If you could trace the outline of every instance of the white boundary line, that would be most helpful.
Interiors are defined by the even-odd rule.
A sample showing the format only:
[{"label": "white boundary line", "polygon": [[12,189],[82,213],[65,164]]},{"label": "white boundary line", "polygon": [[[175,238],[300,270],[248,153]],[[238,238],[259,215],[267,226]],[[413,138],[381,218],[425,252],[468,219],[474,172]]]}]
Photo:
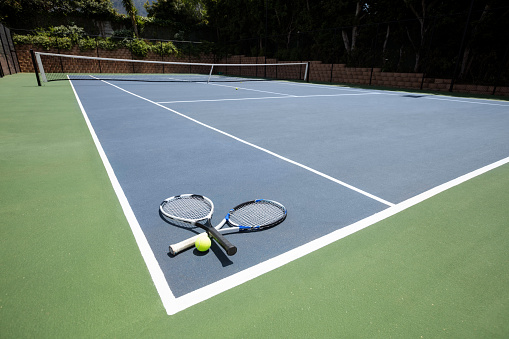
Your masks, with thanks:
[{"label": "white boundary line", "polygon": [[[457,102],[472,104],[487,105],[500,106],[509,108],[509,102],[507,101],[495,99],[469,97],[461,98],[438,94],[425,92],[396,91],[378,90],[373,89],[374,93],[391,96],[398,96],[402,94],[411,95],[418,95],[422,97],[422,99],[435,100]],[[369,91],[367,88],[362,90]],[[501,102],[499,103],[493,103],[495,102]]]},{"label": "white boundary line", "polygon": [[124,92],[139,98],[162,108],[209,129],[224,135],[235,140],[271,155],[282,160],[302,168],[315,174],[359,193],[370,198],[380,202],[388,206],[393,206],[394,204],[381,198],[360,189],[328,175],[303,164],[297,162],[266,149],[251,143],[235,136],[190,117],[184,114],[141,96],[124,89],[107,81],[101,80],[102,82],[114,87]]},{"label": "white boundary line", "polygon": [[278,99],[304,98],[325,97],[353,96],[376,95],[381,94],[376,92],[370,92],[366,93],[352,93],[330,94],[306,95],[299,96],[297,95],[288,95],[276,97],[270,97],[236,98],[214,99],[194,100],[176,101],[156,102],[159,104],[185,103],[211,102],[232,101],[257,100]]},{"label": "white boundary line", "polygon": [[255,97],[249,98],[251,97],[243,98],[234,98],[214,99],[192,100],[173,101],[157,102],[159,104],[163,104],[184,103],[190,103],[209,102],[213,102],[234,101],[256,100],[278,99],[287,98],[289,97],[287,96],[279,96],[277,97]]},{"label": "white boundary line", "polygon": [[118,199],[137,243],[142,256],[144,260],[164,306],[166,310],[170,310],[174,307],[176,299],[172,292],[149,244],[134,214],[109,161],[106,155],[76,91],[71,80],[69,81],[83,116],[85,120],[94,142],[105,168]]},{"label": "white boundary line", "polygon": [[[209,85],[222,87],[226,87],[244,90],[272,94],[284,96],[293,96],[293,95],[282,93],[267,91],[263,90],[251,89],[237,86],[233,86],[229,85],[219,84],[208,82],[207,83],[203,82],[199,82],[198,84]],[[177,79],[175,78],[168,78],[171,79]]]},{"label": "white boundary line", "polygon": [[295,82],[282,80],[277,83],[279,83],[287,85],[305,87],[311,87],[327,89],[336,90],[353,91],[360,92],[369,91],[373,91],[373,89],[369,89],[355,88],[344,85],[342,85],[339,83],[321,84],[313,83],[309,83]]},{"label": "white boundary line", "polygon": [[[441,97],[431,96],[426,96],[422,98],[434,100],[447,101],[465,103],[473,104],[486,105],[498,106],[507,107],[509,108],[509,103],[505,104],[507,105],[488,102],[471,101],[467,100],[453,99]],[[470,98],[472,99],[470,100],[484,100],[482,99]],[[483,99],[486,100],[488,99]]]},{"label": "white boundary line", "polygon": [[180,297],[176,298],[174,308],[167,314],[173,314],[178,312],[257,277],[271,271],[352,234],[374,224],[394,215],[457,185],[505,164],[509,163],[509,157],[501,160],[464,175],[427,191],[380,212],[314,240],[310,242],[240,272]]},{"label": "white boundary line", "polygon": [[[455,97],[442,94],[431,93],[424,91],[418,93],[417,89],[414,93],[410,88],[409,91],[403,91],[401,90],[397,91],[379,90],[364,88],[359,88],[351,87],[337,83],[324,84],[302,83],[287,81],[280,81],[277,83],[295,86],[310,87],[317,87],[327,89],[350,91],[372,91],[369,93],[373,93],[387,95],[414,94],[423,96],[423,99],[439,100],[456,102],[469,103],[475,104],[500,106],[505,107],[509,107],[509,102],[504,100],[487,98],[466,97],[462,98]],[[500,102],[500,104],[492,103],[493,102]],[[476,101],[469,101],[471,100],[478,100]]]},{"label": "white boundary line", "polygon": [[[290,95],[290,94],[274,92],[262,90],[252,89],[247,88],[243,87],[234,86],[221,84],[213,83],[209,83],[206,85],[210,85],[222,87],[234,88],[248,91],[252,91],[264,93],[280,95],[289,97],[293,97],[295,95]],[[205,83],[201,83],[204,84],[205,86]]]},{"label": "white boundary line", "polygon": [[[301,246],[230,276],[177,298],[173,294],[129,204],[99,141],[71,81],[69,81],[91,134],[111,181],[139,247],[168,315],[172,315],[192,306],[282,266],[319,249],[398,213],[451,188],[498,167],[509,163],[509,157],[503,159],[459,177],[400,203],[390,207],[380,212],[314,240]],[[147,101],[151,100],[132,94]],[[115,85],[111,85],[129,93]]]}]

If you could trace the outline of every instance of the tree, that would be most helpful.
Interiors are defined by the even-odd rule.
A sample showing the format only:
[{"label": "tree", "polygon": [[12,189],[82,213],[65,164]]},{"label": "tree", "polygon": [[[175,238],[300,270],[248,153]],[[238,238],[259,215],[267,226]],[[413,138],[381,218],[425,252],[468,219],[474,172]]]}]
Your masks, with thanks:
[{"label": "tree", "polygon": [[426,45],[431,25],[430,15],[431,16],[433,12],[444,12],[439,9],[435,10],[438,4],[443,5],[439,0],[403,0],[407,6],[415,16],[419,23],[420,29],[417,39],[414,38],[407,27],[407,34],[410,41],[415,52],[415,57],[414,72],[418,72],[420,70],[422,59],[422,55],[426,49]]},{"label": "tree", "polygon": [[[495,44],[499,41],[507,41],[507,31],[508,25],[500,25],[501,22],[508,22],[507,19],[509,16],[509,9],[505,7],[505,11],[498,11],[497,8],[503,8],[501,1],[493,0],[486,0],[476,4],[478,6],[483,6],[482,11],[479,7],[475,14],[479,17],[472,17],[470,25],[470,30],[469,39],[466,44],[462,57],[460,71],[458,76],[460,79],[466,76],[469,72],[475,59],[487,49],[489,49],[489,44]],[[498,28],[487,34],[486,31],[486,27],[487,25]],[[506,36],[504,40],[503,34],[498,33],[506,31]],[[492,10],[494,6],[496,9]]]},{"label": "tree", "polygon": [[150,4],[147,1],[144,5],[148,16],[162,21],[170,21],[176,30],[188,31],[203,21],[205,10],[205,8],[201,0],[157,0]]},{"label": "tree", "polygon": [[138,31],[136,18],[137,10],[132,0],[122,0],[122,3],[127,13],[131,20],[133,28],[134,33],[137,38],[139,38],[139,35]]},{"label": "tree", "polygon": [[0,18],[9,26],[16,28],[32,28],[36,25],[43,23],[47,25],[58,25],[64,23],[70,17],[75,17],[91,19],[110,19],[115,17],[116,13],[110,0],[78,0],[74,1],[60,0],[2,0],[0,3]]}]

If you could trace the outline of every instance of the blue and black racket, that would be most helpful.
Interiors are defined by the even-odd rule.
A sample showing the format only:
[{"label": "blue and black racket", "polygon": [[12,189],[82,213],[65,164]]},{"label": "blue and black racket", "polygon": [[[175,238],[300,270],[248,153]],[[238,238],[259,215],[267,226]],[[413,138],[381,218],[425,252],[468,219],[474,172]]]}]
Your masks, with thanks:
[{"label": "blue and black racket", "polygon": [[[275,226],[284,221],[287,215],[287,209],[281,204],[272,200],[260,199],[245,202],[233,208],[226,216],[216,227],[212,227],[211,222],[212,215],[214,211],[214,206],[211,200],[201,195],[186,194],[168,198],[161,203],[160,210],[163,215],[173,220],[179,221],[201,227],[223,247],[228,255],[233,255],[237,252],[237,248],[233,245],[224,237],[223,233],[228,233],[259,230]],[[169,246],[169,251],[173,256],[193,246],[196,240],[201,234],[192,237],[175,244]],[[226,224],[230,227],[223,228]]]}]

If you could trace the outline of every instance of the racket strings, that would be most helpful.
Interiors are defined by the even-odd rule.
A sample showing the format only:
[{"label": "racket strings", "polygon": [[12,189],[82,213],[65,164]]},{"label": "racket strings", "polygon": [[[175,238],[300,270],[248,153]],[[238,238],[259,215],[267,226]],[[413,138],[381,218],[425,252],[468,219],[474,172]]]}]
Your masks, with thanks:
[{"label": "racket strings", "polygon": [[262,227],[271,225],[286,217],[286,212],[284,207],[276,205],[269,201],[260,201],[249,204],[247,204],[231,212],[230,217],[230,222],[236,225],[250,227]]},{"label": "racket strings", "polygon": [[210,203],[199,196],[185,196],[183,197],[177,197],[173,199],[167,201],[163,203],[161,207],[164,213],[171,217],[172,216],[181,219],[196,220],[200,220],[204,219],[208,217],[212,209]]}]

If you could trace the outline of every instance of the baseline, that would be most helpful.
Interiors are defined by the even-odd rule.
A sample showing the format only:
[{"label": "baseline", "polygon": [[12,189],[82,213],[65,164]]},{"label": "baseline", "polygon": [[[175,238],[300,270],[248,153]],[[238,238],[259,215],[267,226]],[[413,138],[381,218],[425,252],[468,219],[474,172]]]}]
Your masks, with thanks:
[{"label": "baseline", "polygon": [[169,315],[172,315],[209,298],[226,291],[302,257],[372,225],[390,217],[451,188],[496,168],[509,163],[509,157],[496,162],[476,170],[438,186],[373,215],[331,233],[259,264],[190,293],[180,297],[176,298],[172,308],[167,310]]}]

